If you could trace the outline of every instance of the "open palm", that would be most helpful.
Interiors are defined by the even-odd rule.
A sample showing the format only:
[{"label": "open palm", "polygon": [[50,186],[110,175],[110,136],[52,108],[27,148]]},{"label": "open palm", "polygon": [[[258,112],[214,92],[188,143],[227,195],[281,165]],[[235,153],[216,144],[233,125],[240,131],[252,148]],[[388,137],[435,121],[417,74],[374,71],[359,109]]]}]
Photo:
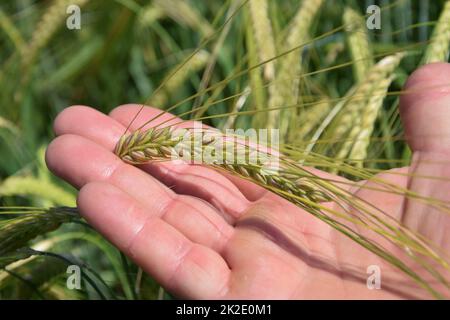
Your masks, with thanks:
[{"label": "open palm", "polygon": [[[116,143],[138,110],[138,105],[119,106],[108,116],[88,107],[76,106],[64,110],[55,121],[56,138],[47,149],[47,164],[52,171],[79,189],[78,206],[82,215],[102,234],[176,296],[188,298],[380,298],[427,297],[423,292],[411,292],[412,283],[377,257],[318,219],[283,199],[247,181],[223,175],[207,167],[166,163],[144,165],[137,168],[123,162],[112,152]],[[419,193],[443,200],[450,199],[450,183],[445,179],[424,179],[417,176],[436,176],[450,179],[450,165],[446,164],[450,155],[450,85],[436,87],[427,91],[414,89],[426,86],[450,83],[450,64],[433,64],[416,71],[409,81],[407,88],[412,92],[402,98],[401,113],[409,143],[414,152],[413,162],[410,167],[382,173],[381,178]],[[450,219],[419,203],[412,203],[399,195],[363,188],[361,184],[349,190],[359,197],[376,206],[437,243],[446,251],[450,251]],[[367,268],[370,264],[380,266],[383,276],[400,285],[383,285],[380,290],[369,290],[366,284]],[[134,124],[135,128],[161,111],[146,106]],[[158,119],[162,121],[172,116],[168,114]],[[367,181],[366,187],[375,182]]]}]

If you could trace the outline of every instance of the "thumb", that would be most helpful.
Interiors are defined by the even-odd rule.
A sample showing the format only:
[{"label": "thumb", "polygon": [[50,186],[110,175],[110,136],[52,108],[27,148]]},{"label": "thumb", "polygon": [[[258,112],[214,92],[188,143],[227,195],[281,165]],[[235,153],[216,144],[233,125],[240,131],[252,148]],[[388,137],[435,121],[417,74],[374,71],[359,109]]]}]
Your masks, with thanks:
[{"label": "thumb", "polygon": [[410,146],[413,151],[438,152],[450,152],[450,64],[446,63],[432,63],[424,66],[415,71],[408,80],[404,88],[405,92],[401,98],[400,103],[400,114],[404,125],[406,138]]}]

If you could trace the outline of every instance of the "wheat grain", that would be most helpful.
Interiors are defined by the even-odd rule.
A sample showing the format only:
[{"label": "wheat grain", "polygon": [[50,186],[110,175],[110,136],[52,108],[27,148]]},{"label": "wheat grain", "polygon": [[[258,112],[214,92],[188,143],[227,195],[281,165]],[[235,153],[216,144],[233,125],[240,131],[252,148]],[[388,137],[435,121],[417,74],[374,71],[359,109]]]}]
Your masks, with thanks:
[{"label": "wheat grain", "polygon": [[450,1],[446,1],[438,21],[434,29],[431,39],[430,43],[427,48],[422,62],[425,64],[429,63],[438,62],[446,62],[449,56],[450,40]]},{"label": "wheat grain", "polygon": [[[276,53],[274,37],[270,19],[268,13],[268,4],[267,0],[250,0],[249,3],[250,15],[252,24],[252,28],[254,32],[254,40],[255,38],[260,63],[266,61],[275,57]],[[264,69],[264,76],[267,81],[271,81],[273,79],[275,71],[274,61],[266,63],[263,67]]]},{"label": "wheat grain", "polygon": [[343,17],[346,28],[348,44],[354,62],[353,66],[356,80],[359,82],[364,80],[367,73],[373,65],[373,60],[366,26],[363,17],[354,10],[350,8],[346,8]]}]

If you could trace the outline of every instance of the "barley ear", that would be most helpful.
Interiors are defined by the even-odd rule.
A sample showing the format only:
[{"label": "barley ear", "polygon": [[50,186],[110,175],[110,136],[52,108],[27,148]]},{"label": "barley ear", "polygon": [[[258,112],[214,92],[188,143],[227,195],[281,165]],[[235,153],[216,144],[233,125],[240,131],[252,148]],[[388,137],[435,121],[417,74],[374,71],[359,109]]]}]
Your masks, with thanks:
[{"label": "barley ear", "polygon": [[63,223],[76,220],[78,216],[76,209],[61,207],[59,208],[51,208],[29,213],[21,213],[18,217],[6,220],[0,221],[0,256],[26,246],[29,241],[42,234],[55,230]]},{"label": "barley ear", "polygon": [[[260,63],[266,61],[275,57],[276,53],[275,44],[271,22],[268,13],[268,0],[249,0],[249,8],[252,27],[254,34],[254,38],[256,41],[256,45]],[[274,61],[266,63],[263,67],[264,73],[264,78],[268,81],[273,80],[275,71]]]},{"label": "barley ear", "polygon": [[[251,99],[252,108],[257,111],[252,120],[252,126],[256,128],[263,128],[267,122],[267,113],[261,111],[266,107],[267,95],[264,84],[263,76],[259,68],[257,68],[249,71],[249,75],[251,95],[250,97]],[[246,40],[248,56],[248,62],[249,68],[256,65],[260,64],[260,58],[258,55],[258,51],[256,43],[255,35],[253,27],[250,23],[247,23],[246,28]]]},{"label": "barley ear", "polygon": [[302,61],[301,57],[303,49],[301,45],[306,43],[309,38],[309,30],[324,0],[309,0],[303,2],[292,21],[288,29],[288,33],[286,41],[283,47],[283,51],[294,50],[280,58],[278,69],[276,73],[275,83],[269,89],[270,98],[269,99],[269,107],[274,108],[285,108],[280,110],[270,111],[267,128],[279,128],[281,141],[286,141],[288,130],[290,125],[296,126],[298,109],[293,107],[301,103],[299,96],[300,75],[302,71]]},{"label": "barley ear", "polygon": [[67,15],[66,10],[69,5],[73,5],[82,6],[88,2],[88,0],[55,0],[46,11],[36,27],[29,45],[25,52],[24,59],[25,66],[33,62],[40,50],[45,47],[45,46],[51,38],[59,29],[66,19]]},{"label": "barley ear", "polygon": [[343,159],[349,156],[364,159],[366,155],[366,151],[370,141],[370,136],[373,130],[378,112],[381,107],[388,88],[393,79],[393,72],[404,56],[404,53],[397,53],[397,54],[386,57],[377,63],[369,72],[366,80],[357,87],[353,95],[350,96],[348,102],[342,111],[342,115],[339,119],[340,122],[335,131],[339,137],[344,137],[345,141],[337,153],[336,158]]},{"label": "barley ear", "polygon": [[425,64],[436,62],[444,62],[448,61],[449,56],[450,38],[450,1],[446,1],[443,9],[431,37],[431,40],[426,50],[422,63]]},{"label": "barley ear", "polygon": [[[290,167],[283,168],[276,170],[266,167],[268,154],[251,147],[235,142],[236,137],[223,135],[218,133],[210,140],[207,135],[202,137],[199,146],[191,144],[198,139],[193,131],[189,131],[182,137],[177,137],[171,128],[156,128],[144,131],[139,131],[123,136],[116,145],[115,152],[122,160],[131,164],[138,164],[161,160],[175,160],[184,159],[190,161],[200,159],[202,164],[237,175],[261,185],[269,190],[282,190],[277,194],[286,197],[285,193],[316,202],[328,201],[329,197],[320,188],[313,188],[314,182],[309,181],[303,174],[298,175],[291,173],[286,173]],[[220,147],[223,152],[223,161],[204,162],[205,149],[210,148],[212,143],[219,143],[213,147]],[[237,147],[244,147],[245,159],[236,159],[234,152]],[[300,201],[298,205],[304,205]],[[279,158],[277,162],[282,162]]]},{"label": "barley ear", "polygon": [[354,10],[350,8],[346,8],[343,15],[344,24],[346,25],[347,39],[348,44],[352,58],[355,77],[358,82],[363,81],[365,78],[367,73],[373,65],[373,59],[366,27],[363,17]]}]

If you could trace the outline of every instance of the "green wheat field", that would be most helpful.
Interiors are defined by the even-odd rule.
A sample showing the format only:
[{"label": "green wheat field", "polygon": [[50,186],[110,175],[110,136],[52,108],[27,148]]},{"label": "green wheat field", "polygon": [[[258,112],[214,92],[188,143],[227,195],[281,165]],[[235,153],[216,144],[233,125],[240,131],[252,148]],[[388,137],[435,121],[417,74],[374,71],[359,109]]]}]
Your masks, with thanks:
[{"label": "green wheat field", "polygon": [[[406,143],[398,109],[399,101],[406,79],[418,67],[427,63],[448,61],[450,42],[450,1],[428,0],[333,1],[329,0],[116,0],[22,0],[0,1],[0,299],[173,299],[168,292],[85,222],[78,214],[76,207],[77,190],[51,174],[44,161],[46,147],[54,137],[53,120],[65,108],[72,105],[87,105],[107,113],[119,105],[130,103],[150,105],[177,115],[186,120],[198,120],[223,131],[234,128],[279,129],[281,149],[294,176],[304,164],[347,178],[355,184],[382,171],[408,165],[412,154]],[[233,167],[231,170],[280,195],[342,232],[411,279],[433,298],[450,298],[449,253],[412,232],[397,221],[374,214],[360,201],[336,189],[332,182],[319,180],[314,187],[325,191],[326,200],[341,201],[360,210],[360,215],[323,213],[319,193],[303,198],[287,178],[270,186],[266,178],[255,175],[245,169]],[[381,187],[440,208],[443,215],[449,214],[450,206],[429,196],[424,197],[380,181]],[[403,254],[392,252],[362,235],[364,227],[382,237]],[[82,274],[81,289],[68,288],[69,266],[80,266]],[[74,13],[66,11],[69,5],[80,7],[80,29],[67,28],[67,19]],[[372,16],[366,10],[371,4],[379,7],[380,29],[368,27],[366,23]],[[420,263],[428,273],[414,273],[412,263]],[[359,227],[348,231],[345,226],[359,222]]]}]

